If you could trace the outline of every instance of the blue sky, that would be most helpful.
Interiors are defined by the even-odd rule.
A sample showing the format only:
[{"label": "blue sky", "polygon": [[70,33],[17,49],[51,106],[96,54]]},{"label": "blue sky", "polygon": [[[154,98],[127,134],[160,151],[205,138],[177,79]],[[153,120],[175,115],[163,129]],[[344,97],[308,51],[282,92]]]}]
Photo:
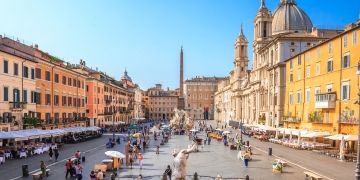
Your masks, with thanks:
[{"label": "blue sky", "polygon": [[[144,89],[152,86],[156,83],[162,83],[164,87],[177,88],[179,79],[179,55],[181,44],[184,48],[185,66],[185,79],[197,76],[227,76],[233,65],[233,44],[240,30],[241,23],[243,23],[245,33],[251,45],[253,33],[253,21],[261,0],[101,0],[65,0],[59,1],[37,0],[30,1],[20,0],[2,0],[0,33],[19,39],[28,44],[38,44],[41,49],[72,63],[78,63],[80,59],[84,59],[88,66],[99,69],[116,78],[120,78],[125,68],[134,81]],[[334,28],[341,28],[346,24],[354,22],[358,19],[360,11],[360,4],[358,0],[297,0],[298,5],[309,15],[315,26]],[[280,0],[266,0],[267,7],[274,12]]]}]

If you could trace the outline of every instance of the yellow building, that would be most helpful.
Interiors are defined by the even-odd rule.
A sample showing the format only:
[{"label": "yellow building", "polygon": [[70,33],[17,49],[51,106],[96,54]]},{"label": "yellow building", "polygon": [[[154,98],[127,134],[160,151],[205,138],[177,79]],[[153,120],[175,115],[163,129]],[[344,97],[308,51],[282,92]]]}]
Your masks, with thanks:
[{"label": "yellow building", "polygon": [[359,105],[354,104],[358,97],[359,75],[356,75],[357,67],[360,60],[360,22],[347,26],[344,32],[330,39],[308,49],[285,61],[286,67],[286,92],[285,97],[284,126],[290,128],[297,128],[323,131],[327,131],[333,134],[341,133],[348,134],[357,134],[359,110]]}]

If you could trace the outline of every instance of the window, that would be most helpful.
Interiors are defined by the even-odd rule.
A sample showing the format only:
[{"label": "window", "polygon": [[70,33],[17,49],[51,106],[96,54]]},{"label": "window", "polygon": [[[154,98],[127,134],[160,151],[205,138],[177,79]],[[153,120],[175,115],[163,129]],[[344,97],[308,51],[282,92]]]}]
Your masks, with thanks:
[{"label": "window", "polygon": [[293,74],[290,74],[290,80],[289,78],[290,82],[293,82]]},{"label": "window", "polygon": [[54,95],[54,105],[57,106],[59,105],[59,96],[58,95]]},{"label": "window", "polygon": [[72,86],[72,80],[69,76],[68,81],[68,85],[71,86]]},{"label": "window", "polygon": [[320,59],[321,49],[319,48],[317,48],[317,59],[319,60]]},{"label": "window", "polygon": [[328,46],[328,53],[332,53],[332,43],[329,43]]},{"label": "window", "polygon": [[41,104],[41,93],[37,93],[36,91],[36,95],[35,99],[36,97],[36,102],[37,104]]},{"label": "window", "polygon": [[55,74],[54,81],[57,83],[59,83],[59,74]]},{"label": "window", "polygon": [[350,67],[350,56],[351,55],[347,54],[343,56],[342,64],[342,68],[346,68]]},{"label": "window", "polygon": [[29,77],[29,73],[28,75],[29,71],[28,73],[29,69],[27,66],[23,66],[23,77],[28,78]]},{"label": "window", "polygon": [[86,92],[88,92],[89,88],[88,84],[87,86],[86,84]]},{"label": "window", "polygon": [[300,80],[301,78],[301,72],[302,71],[298,70],[297,75],[297,80]]},{"label": "window", "polygon": [[300,104],[301,102],[301,97],[302,99],[301,95],[301,92],[299,90],[297,93],[297,104]]},{"label": "window", "polygon": [[45,105],[50,105],[51,103],[51,95],[50,94],[46,94],[45,97]]},{"label": "window", "polygon": [[311,102],[310,101],[310,88],[308,88],[306,89],[306,93],[305,95],[306,97],[305,96],[306,102],[307,103]]},{"label": "window", "polygon": [[77,87],[80,88],[80,81],[78,79],[77,83]]},{"label": "window", "polygon": [[327,62],[327,71],[329,72],[333,71],[333,60],[331,59],[330,58]]},{"label": "window", "polygon": [[346,48],[348,47],[348,36],[346,33],[343,37],[343,41],[344,45],[343,43],[345,49]]},{"label": "window", "polygon": [[294,68],[293,67],[293,63],[291,59],[290,61],[290,69]]},{"label": "window", "polygon": [[349,100],[349,96],[350,90],[349,85],[349,81],[345,81],[347,82],[342,82],[341,89],[341,100]]},{"label": "window", "polygon": [[320,87],[315,87],[315,94],[320,94],[321,92]]},{"label": "window", "polygon": [[332,84],[327,84],[329,85],[326,85],[327,92],[332,92],[332,86],[333,88]]},{"label": "window", "polygon": [[301,65],[301,56],[298,56],[298,65]]},{"label": "window", "polygon": [[24,103],[28,102],[27,99],[27,90],[23,90],[23,102],[26,102]]},{"label": "window", "polygon": [[9,100],[8,91],[9,93],[8,87],[4,87],[3,90],[4,90],[3,93],[3,101],[8,101]]},{"label": "window", "polygon": [[68,106],[72,106],[72,97],[68,97]]},{"label": "window", "polygon": [[62,84],[65,85],[66,85],[66,77],[64,76],[62,76]]},{"label": "window", "polygon": [[41,79],[41,69],[37,68],[35,69],[36,77],[37,79]]},{"label": "window", "polygon": [[73,86],[76,87],[76,79],[73,79]]},{"label": "window", "polygon": [[37,93],[35,91],[31,91],[31,103],[36,103],[36,99]]},{"label": "window", "polygon": [[51,72],[47,71],[45,73],[45,78],[47,81],[51,81],[50,73]]},{"label": "window", "polygon": [[330,123],[330,116],[329,111],[326,111],[324,115],[324,122],[328,123],[329,121]]},{"label": "window", "polygon": [[3,71],[4,73],[8,73],[8,62],[9,61],[5,60],[3,62]]},{"label": "window", "polygon": [[67,104],[67,97],[66,96],[62,96],[62,106],[66,106]]},{"label": "window", "polygon": [[14,75],[17,76],[18,76],[18,64],[16,63],[14,63]]},{"label": "window", "polygon": [[293,94],[291,92],[289,95],[289,104],[292,105],[293,103]]},{"label": "window", "polygon": [[316,75],[320,75],[320,66],[321,68],[320,64],[321,63],[316,63]]},{"label": "window", "polygon": [[352,33],[353,39],[353,45],[356,45],[357,43],[357,30],[353,31],[353,35]]},{"label": "window", "polygon": [[33,68],[31,68],[31,79],[35,79],[35,69]]},{"label": "window", "polygon": [[310,76],[310,66],[307,66],[306,69],[306,77],[309,78]]}]

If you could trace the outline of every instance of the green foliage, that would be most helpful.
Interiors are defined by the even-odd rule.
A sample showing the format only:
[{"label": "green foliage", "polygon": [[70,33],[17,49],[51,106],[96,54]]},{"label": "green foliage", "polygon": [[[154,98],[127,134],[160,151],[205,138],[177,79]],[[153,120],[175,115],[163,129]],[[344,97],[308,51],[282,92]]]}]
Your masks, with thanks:
[{"label": "green foliage", "polygon": [[310,113],[309,112],[308,118],[310,122],[322,122],[323,118],[322,120],[322,113],[319,111],[314,111]]},{"label": "green foliage", "polygon": [[24,120],[24,124],[29,125],[36,127],[36,126],[40,125],[41,122],[39,121],[41,120],[35,117],[25,117]]}]

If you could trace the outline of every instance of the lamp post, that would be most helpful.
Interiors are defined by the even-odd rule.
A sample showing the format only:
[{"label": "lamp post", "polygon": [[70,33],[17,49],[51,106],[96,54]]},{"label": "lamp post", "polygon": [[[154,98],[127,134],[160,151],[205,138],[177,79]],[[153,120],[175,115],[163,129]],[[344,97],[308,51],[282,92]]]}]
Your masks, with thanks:
[{"label": "lamp post", "polygon": [[[358,105],[359,105],[358,118],[358,141],[357,156],[357,160],[355,174],[355,178],[356,180],[360,180],[360,90],[359,88],[358,95],[358,100],[354,103]],[[360,76],[360,62],[359,60],[358,65],[356,75]],[[359,76],[358,78],[358,87],[359,85]]]}]

